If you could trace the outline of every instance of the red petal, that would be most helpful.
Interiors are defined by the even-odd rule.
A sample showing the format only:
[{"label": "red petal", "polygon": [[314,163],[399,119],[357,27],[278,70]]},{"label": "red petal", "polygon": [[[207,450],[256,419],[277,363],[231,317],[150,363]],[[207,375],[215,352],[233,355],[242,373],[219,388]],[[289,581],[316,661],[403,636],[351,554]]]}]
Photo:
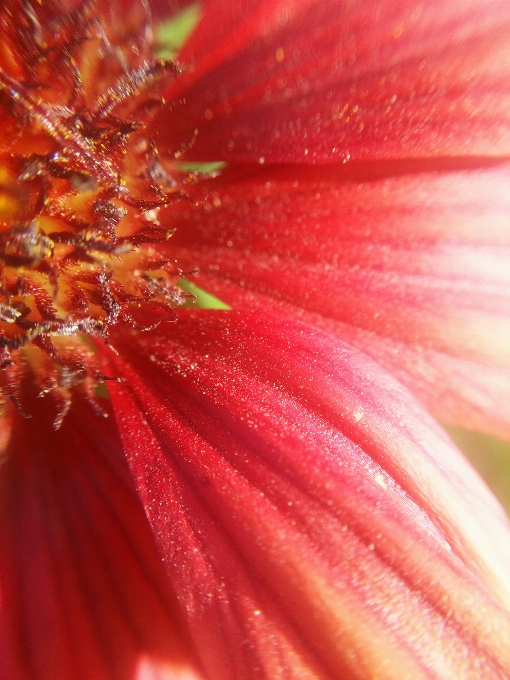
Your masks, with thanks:
[{"label": "red petal", "polygon": [[0,674],[3,680],[134,680],[136,672],[142,673],[151,659],[173,669],[172,679],[197,678],[191,663],[192,653],[174,596],[170,589],[143,512],[132,486],[112,418],[105,422],[83,405],[74,405],[58,433],[50,429],[53,415],[47,405],[40,403],[29,421],[17,417],[1,472],[0,486],[1,582],[2,604],[0,616]]},{"label": "red petal", "polygon": [[459,155],[504,155],[510,152],[510,4],[505,0],[448,0],[434,1],[383,0],[379,2],[327,0],[240,2],[208,2],[205,17],[181,58],[193,67],[167,94],[172,110],[162,110],[157,122],[161,145],[177,150],[198,131],[196,142],[188,155],[189,159],[295,162],[325,162],[354,159]]},{"label": "red petal", "polygon": [[150,334],[117,334],[112,343],[122,354],[109,357],[110,368],[126,380],[112,386],[116,414],[134,478],[173,583],[211,679],[283,677],[360,679],[474,677],[503,678],[509,652],[510,620],[486,591],[509,601],[510,532],[505,517],[461,456],[402,388],[368,358],[325,335],[275,316],[204,312]]},{"label": "red petal", "polygon": [[149,4],[151,11],[151,18],[155,21],[164,21],[188,5],[193,3],[193,0],[149,0],[148,4]]},{"label": "red petal", "polygon": [[199,213],[175,206],[172,215],[177,232],[171,242],[172,254],[185,271],[201,266],[197,283],[238,309],[275,306],[266,296],[307,309],[315,323],[324,325],[323,316],[342,323],[327,327],[371,354],[407,382],[437,414],[461,425],[486,429],[497,434],[510,434],[510,342],[510,202],[509,198],[510,166],[505,166],[413,173],[409,164],[379,164],[307,169],[273,168],[249,174],[235,167],[203,189],[206,196]]}]

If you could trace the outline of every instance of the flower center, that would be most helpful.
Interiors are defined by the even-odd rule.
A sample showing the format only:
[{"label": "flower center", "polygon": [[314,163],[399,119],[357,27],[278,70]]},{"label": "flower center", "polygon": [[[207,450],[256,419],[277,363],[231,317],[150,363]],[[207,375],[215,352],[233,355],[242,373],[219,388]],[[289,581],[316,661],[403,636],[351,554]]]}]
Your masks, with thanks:
[{"label": "flower center", "polygon": [[6,3],[0,14],[4,35],[0,51],[0,358],[1,385],[5,399],[11,399],[23,412],[19,392],[28,371],[42,393],[52,391],[58,404],[57,427],[70,405],[71,390],[80,386],[92,400],[95,383],[103,379],[86,336],[108,339],[108,328],[122,321],[137,325],[131,314],[142,304],[156,304],[170,308],[183,302],[186,296],[176,285],[178,274],[155,247],[171,235],[158,221],[158,210],[184,195],[179,188],[185,179],[179,174],[176,161],[161,160],[153,142],[144,135],[145,124],[162,101],[160,94],[165,84],[179,72],[174,62],[150,58],[151,38],[146,16],[133,10],[120,22],[107,19],[93,1],[80,4],[23,1]]}]

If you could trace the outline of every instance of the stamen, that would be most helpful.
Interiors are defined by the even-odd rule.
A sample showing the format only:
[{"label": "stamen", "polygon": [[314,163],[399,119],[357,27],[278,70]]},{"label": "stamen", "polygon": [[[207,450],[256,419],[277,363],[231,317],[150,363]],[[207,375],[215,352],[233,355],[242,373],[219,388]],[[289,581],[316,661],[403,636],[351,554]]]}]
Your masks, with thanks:
[{"label": "stamen", "polygon": [[132,35],[124,35],[125,43],[99,16],[92,0],[64,13],[55,11],[59,4],[20,0],[0,10],[0,21],[5,28],[5,41],[0,56],[0,113],[5,124],[0,132],[0,387],[4,399],[10,399],[23,415],[23,385],[28,375],[38,386],[39,395],[52,394],[56,405],[55,427],[59,426],[70,406],[73,392],[80,388],[99,412],[94,396],[96,383],[108,379],[99,369],[91,346],[83,336],[108,340],[109,327],[126,321],[136,326],[130,310],[155,303],[170,310],[190,296],[177,286],[179,274],[153,245],[168,239],[172,232],[161,226],[156,211],[176,200],[189,199],[182,188],[187,176],[178,169],[179,149],[175,154],[175,162],[162,161],[152,140],[146,138],[143,132],[156,104],[163,102],[157,91],[180,72],[172,60],[150,59],[149,18],[140,17],[141,46],[132,50]]}]

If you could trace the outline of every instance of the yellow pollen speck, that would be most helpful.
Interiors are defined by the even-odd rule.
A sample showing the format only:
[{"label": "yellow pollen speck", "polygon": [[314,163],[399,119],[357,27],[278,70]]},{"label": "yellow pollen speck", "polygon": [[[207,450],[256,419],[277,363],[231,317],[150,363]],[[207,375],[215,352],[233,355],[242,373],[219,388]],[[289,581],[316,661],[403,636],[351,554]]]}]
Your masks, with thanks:
[{"label": "yellow pollen speck", "polygon": [[375,482],[380,486],[385,489],[387,488],[387,486],[383,475],[381,474],[377,474],[375,478]]},{"label": "yellow pollen speck", "polygon": [[277,62],[280,63],[283,61],[285,55],[284,52],[283,48],[279,47],[276,51],[275,57]]},{"label": "yellow pollen speck", "polygon": [[160,210],[159,208],[155,208],[153,209],[145,212],[144,215],[145,219],[154,224],[159,226],[160,224],[160,220],[159,222],[158,215]]},{"label": "yellow pollen speck", "polygon": [[356,422],[360,421],[363,418],[364,412],[361,406],[354,414],[354,418]]},{"label": "yellow pollen speck", "polygon": [[403,23],[399,23],[401,24],[398,24],[394,31],[393,36],[395,39],[399,39],[402,35],[404,31],[404,27]]},{"label": "yellow pollen speck", "polygon": [[347,111],[349,110],[349,104],[345,104],[343,108],[339,114],[338,115],[338,119],[342,119]]}]

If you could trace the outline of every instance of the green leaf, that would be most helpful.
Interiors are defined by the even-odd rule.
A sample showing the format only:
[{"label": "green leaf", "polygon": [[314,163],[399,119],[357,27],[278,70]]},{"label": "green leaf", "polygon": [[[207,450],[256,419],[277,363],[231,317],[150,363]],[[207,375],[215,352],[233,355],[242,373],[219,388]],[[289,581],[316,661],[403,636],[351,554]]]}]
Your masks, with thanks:
[{"label": "green leaf", "polygon": [[194,298],[190,299],[189,303],[183,306],[193,308],[213,309],[222,310],[228,310],[232,309],[230,306],[211,294],[197,286],[185,278],[181,278],[178,282],[179,287],[185,292],[194,296]]},{"label": "green leaf", "polygon": [[174,58],[188,38],[202,17],[202,9],[200,3],[193,3],[172,16],[166,21],[160,25],[156,33],[156,38],[159,48],[156,56],[166,59]]},{"label": "green leaf", "polygon": [[510,516],[510,443],[483,434],[471,432],[451,426],[446,426],[448,433],[484,479]]},{"label": "green leaf", "polygon": [[188,172],[194,172],[202,174],[210,174],[218,172],[228,165],[222,161],[218,161],[216,162],[181,162],[178,167],[182,170]]}]

